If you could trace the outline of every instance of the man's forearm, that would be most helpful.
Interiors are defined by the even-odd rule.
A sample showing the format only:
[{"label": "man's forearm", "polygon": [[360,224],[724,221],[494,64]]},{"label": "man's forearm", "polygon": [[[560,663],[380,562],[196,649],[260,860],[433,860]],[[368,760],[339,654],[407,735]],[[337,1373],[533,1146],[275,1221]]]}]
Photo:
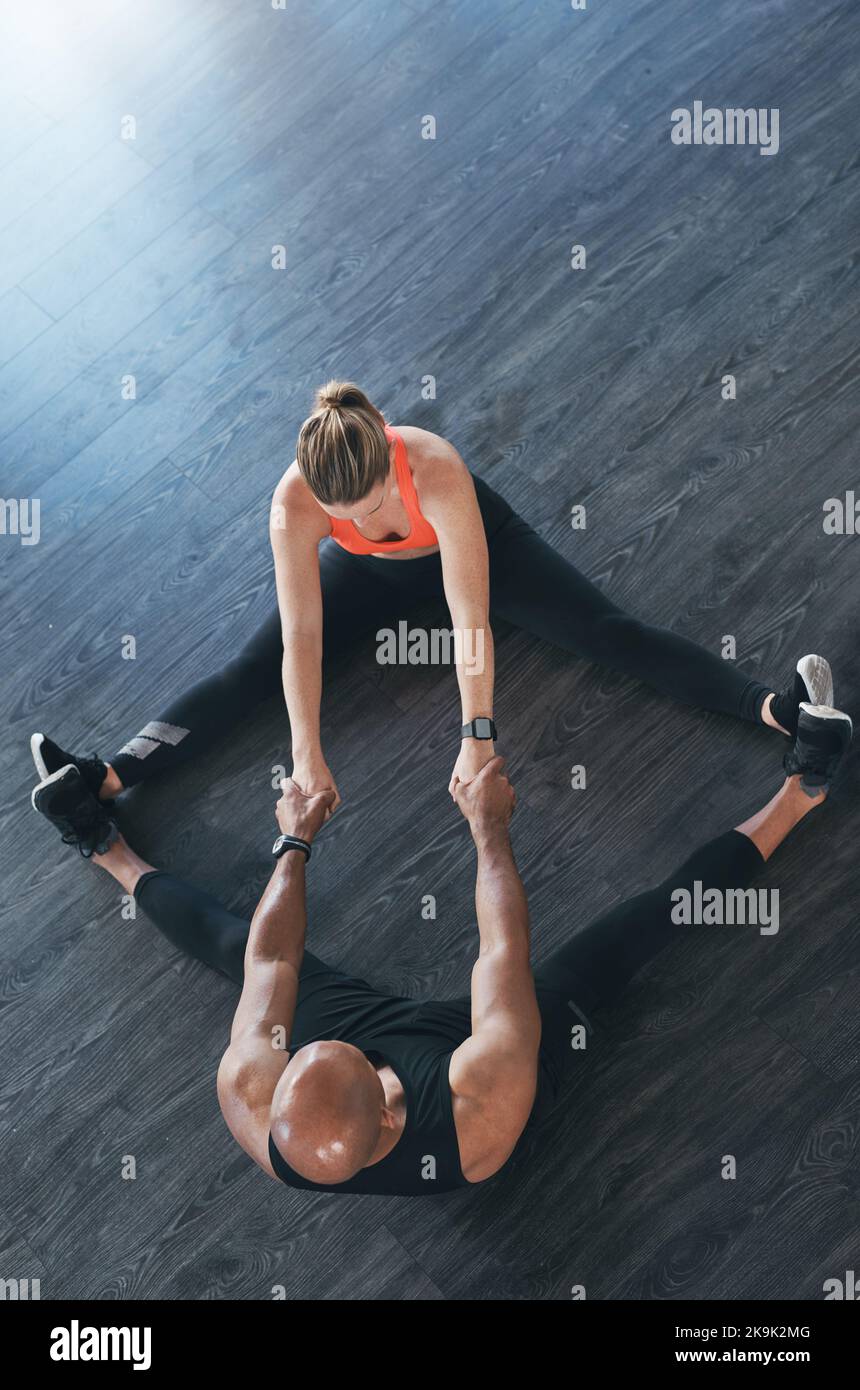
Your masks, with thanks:
[{"label": "man's forearm", "polygon": [[507,828],[499,825],[487,826],[476,825],[471,828],[477,852],[476,902],[481,952],[488,951],[500,946],[521,947],[528,957],[529,943],[529,925],[527,899],[516,865]]},{"label": "man's forearm", "polygon": [[306,928],[305,893],[305,855],[300,851],[288,851],[278,860],[252,920],[244,960],[244,981],[242,995],[234,1017],[231,1036],[233,1042],[250,1030],[278,1026],[290,1034],[298,990],[299,974],[303,957]]},{"label": "man's forearm", "polygon": [[306,929],[305,872],[306,857],[301,850],[288,850],[278,860],[252,920],[245,956],[246,973],[254,964],[276,961],[288,963],[298,972],[303,959]]}]

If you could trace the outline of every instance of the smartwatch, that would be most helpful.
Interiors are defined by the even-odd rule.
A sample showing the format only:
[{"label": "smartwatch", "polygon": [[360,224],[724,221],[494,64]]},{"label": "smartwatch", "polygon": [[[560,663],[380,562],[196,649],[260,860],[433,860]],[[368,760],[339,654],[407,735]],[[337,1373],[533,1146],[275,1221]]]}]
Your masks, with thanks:
[{"label": "smartwatch", "polygon": [[283,834],[276,839],[271,852],[275,858],[280,858],[287,850],[295,849],[303,851],[307,862],[311,856],[311,845],[300,837]]},{"label": "smartwatch", "polygon": [[470,737],[485,740],[495,740],[497,736],[496,726],[491,718],[483,717],[478,717],[461,726],[461,738]]}]

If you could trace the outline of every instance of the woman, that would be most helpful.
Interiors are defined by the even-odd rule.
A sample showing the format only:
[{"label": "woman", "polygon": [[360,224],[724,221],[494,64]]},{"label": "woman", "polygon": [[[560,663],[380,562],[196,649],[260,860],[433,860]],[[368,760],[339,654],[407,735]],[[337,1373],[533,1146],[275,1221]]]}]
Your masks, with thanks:
[{"label": "woman", "polygon": [[454,630],[473,639],[458,646],[456,667],[461,706],[459,723],[452,718],[452,745],[459,744],[448,789],[471,780],[494,755],[494,667],[490,612],[566,650],[632,676],[684,702],[761,723],[795,737],[800,702],[832,706],[833,688],[829,665],[821,656],[802,657],[788,685],[778,694],[694,642],[627,615],[532,530],[484,481],[472,475],[450,442],[411,425],[394,429],[355,383],[331,381],[317,393],[315,408],[300,430],[296,458],[275,489],[270,526],[279,605],[234,660],[187,691],[109,760],[75,757],[41,734],[32,736],[33,754],[41,779],[74,762],[92,791],[105,799],[206,749],[282,684],[292,731],[293,780],[307,795],[332,788],[338,806],[337,784],[320,742],[320,706],[324,660],[358,638],[395,624],[418,602],[444,594]]}]

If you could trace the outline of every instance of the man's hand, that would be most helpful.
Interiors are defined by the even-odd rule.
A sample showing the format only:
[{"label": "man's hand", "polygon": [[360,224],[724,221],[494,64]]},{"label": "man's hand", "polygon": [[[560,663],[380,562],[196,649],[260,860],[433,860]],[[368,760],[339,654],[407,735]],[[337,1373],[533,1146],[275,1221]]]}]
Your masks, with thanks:
[{"label": "man's hand", "polygon": [[457,786],[470,783],[495,756],[493,742],[489,739],[478,739],[467,737],[461,741],[461,749],[453,770],[448,789],[453,799],[457,799],[455,794]]},{"label": "man's hand", "polygon": [[293,835],[310,843],[329,815],[337,796],[336,791],[330,787],[318,793],[310,795],[301,790],[290,777],[281,781],[282,795],[276,806],[276,819],[282,834]]},{"label": "man's hand", "polygon": [[307,796],[313,796],[327,790],[333,791],[334,796],[326,811],[326,821],[342,802],[334,779],[321,753],[314,756],[302,756],[294,751],[293,771],[291,780],[298,789]]},{"label": "man's hand", "polygon": [[516,802],[516,797],[510,782],[503,772],[504,760],[499,756],[495,756],[469,783],[458,782],[454,790],[454,798],[461,812],[469,823],[474,837],[501,830],[506,833]]}]

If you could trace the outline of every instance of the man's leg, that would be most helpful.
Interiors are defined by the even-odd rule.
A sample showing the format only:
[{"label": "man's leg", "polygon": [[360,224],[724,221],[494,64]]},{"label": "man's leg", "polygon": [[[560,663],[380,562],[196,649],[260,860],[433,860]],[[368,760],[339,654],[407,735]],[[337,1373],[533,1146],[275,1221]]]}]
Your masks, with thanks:
[{"label": "man's leg", "polygon": [[[794,698],[794,678],[784,694],[775,697],[772,688],[740,672],[734,662],[726,661],[692,641],[661,627],[650,625],[623,611],[483,484],[476,485],[487,532],[490,557],[491,607],[493,614],[565,650],[638,679],[684,703],[795,732],[798,700]],[[798,697],[817,703],[831,703],[832,689],[802,691]]]},{"label": "man's leg", "polygon": [[764,863],[795,826],[826,797],[823,789],[814,794],[802,789],[800,776],[791,776],[761,811],[730,831],[704,844],[659,885],[622,903],[576,932],[571,939],[535,969],[535,985],[543,1023],[541,1051],[552,1091],[559,1084],[569,1063],[577,1057],[573,1032],[581,1024],[589,1031],[592,1011],[615,1000],[635,973],[670,943],[681,939],[687,928],[672,921],[673,895],[680,888],[692,894],[698,881],[703,893],[708,890],[746,889]]},{"label": "man's leg", "polygon": [[[244,957],[251,923],[230,912],[210,894],[168,873],[156,869],[138,856],[120,836],[104,854],[93,854],[93,862],[113,876],[135,899],[145,914],[166,938],[184,953],[198,959],[241,986],[244,976]],[[334,972],[306,950],[301,971],[302,981],[321,970],[327,976]]]}]

